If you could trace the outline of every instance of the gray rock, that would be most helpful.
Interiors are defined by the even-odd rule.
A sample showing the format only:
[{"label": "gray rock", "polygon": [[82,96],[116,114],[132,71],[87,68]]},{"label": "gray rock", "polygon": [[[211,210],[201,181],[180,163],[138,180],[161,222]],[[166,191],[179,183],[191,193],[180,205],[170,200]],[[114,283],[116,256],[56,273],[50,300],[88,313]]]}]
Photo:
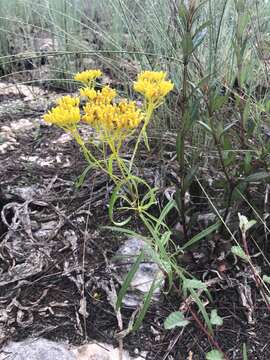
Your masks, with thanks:
[{"label": "gray rock", "polygon": [[146,255],[144,261],[139,266],[131,282],[129,291],[128,291],[123,300],[123,304],[128,307],[135,307],[141,303],[144,297],[144,295],[148,293],[152,285],[154,280],[156,280],[158,285],[154,291],[152,300],[158,300],[161,292],[161,288],[164,282],[164,276],[158,265],[151,257],[151,248],[143,239],[136,237],[131,237],[119,248],[116,254],[116,259],[114,263],[118,274],[122,283],[136,260],[142,249]]},{"label": "gray rock", "polygon": [[67,346],[63,344],[57,343],[44,339],[30,339],[20,342],[11,342],[5,347],[1,350],[0,355],[0,360],[74,360],[76,359],[75,355],[69,350]]},{"label": "gray rock", "polygon": [[[0,360],[115,360],[119,359],[119,349],[108,344],[98,343],[87,344],[77,347],[70,348],[65,344],[53,342],[42,338],[40,339],[30,339],[20,342],[11,342],[0,351]],[[127,351],[122,351],[122,360],[143,360],[147,353],[142,353],[143,357],[140,356],[135,358],[130,357]]]}]

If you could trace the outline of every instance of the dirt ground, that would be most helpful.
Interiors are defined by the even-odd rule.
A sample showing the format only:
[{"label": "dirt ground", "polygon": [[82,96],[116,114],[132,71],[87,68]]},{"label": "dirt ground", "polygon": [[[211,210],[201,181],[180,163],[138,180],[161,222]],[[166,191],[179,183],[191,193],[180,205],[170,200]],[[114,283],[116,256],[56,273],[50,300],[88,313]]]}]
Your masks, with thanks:
[{"label": "dirt ground", "polygon": [[[0,208],[1,212],[0,235],[0,341],[2,345],[11,340],[19,340],[32,336],[77,344],[81,344],[93,339],[117,345],[118,323],[109,296],[120,287],[112,273],[110,261],[125,238],[101,228],[109,224],[107,204],[112,186],[104,176],[96,172],[89,174],[82,187],[77,188],[73,185],[85,168],[85,163],[75,143],[59,129],[45,124],[40,118],[59,94],[36,88],[13,89],[0,95]],[[215,339],[231,360],[243,360],[242,349],[244,343],[247,347],[249,360],[270,360],[270,315],[256,287],[248,266],[229,255],[225,244],[222,250],[215,245],[215,239],[211,239],[192,252],[183,261],[186,268],[199,278],[209,282],[209,290],[214,300],[207,308],[217,308],[225,323],[215,331]],[[183,330],[165,331],[163,323],[170,312],[177,311],[184,301],[178,293],[164,293],[158,302],[153,303],[139,331],[124,338],[124,346],[131,354],[147,351],[147,359],[157,359],[194,360],[205,359],[205,353],[211,350],[211,345],[206,336],[191,318],[191,323]],[[154,148],[146,159],[142,153],[142,170],[153,184],[161,170],[169,173],[161,188],[160,196],[162,202],[164,189],[173,186],[172,168],[164,168],[158,157],[159,148]],[[133,310],[122,309],[124,327],[128,326]],[[265,255],[269,256],[269,249],[265,249]],[[258,259],[262,268],[263,260]]]}]

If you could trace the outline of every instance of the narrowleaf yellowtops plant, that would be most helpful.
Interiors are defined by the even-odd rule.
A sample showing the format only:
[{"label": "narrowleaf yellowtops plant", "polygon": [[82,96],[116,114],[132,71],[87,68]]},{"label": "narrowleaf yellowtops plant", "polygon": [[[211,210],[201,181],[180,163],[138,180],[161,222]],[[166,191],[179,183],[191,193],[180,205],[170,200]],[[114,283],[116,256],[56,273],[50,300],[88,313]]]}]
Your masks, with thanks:
[{"label": "narrowleaf yellowtops plant", "polygon": [[[155,232],[164,223],[147,212],[152,205],[156,204],[156,188],[152,188],[145,180],[132,173],[134,158],[143,135],[145,143],[148,147],[146,129],[155,109],[162,104],[164,98],[173,88],[171,81],[166,80],[166,73],[146,71],[138,75],[138,79],[134,84],[134,89],[145,97],[144,107],[140,108],[135,101],[125,98],[120,98],[115,90],[108,86],[104,86],[101,90],[95,90],[94,86],[96,78],[101,76],[101,70],[89,70],[75,75],[75,80],[79,81],[84,85],[80,90],[80,97],[64,96],[57,101],[57,105],[44,116],[44,120],[51,124],[59,126],[72,135],[80,147],[89,166],[80,177],[84,179],[84,174],[94,166],[109,175],[115,184],[109,203],[109,216],[113,224],[124,227],[132,218],[129,212],[135,213],[151,234],[153,222],[157,222]],[[131,160],[122,157],[120,151],[127,137],[135,133],[139,129],[136,143],[131,152]],[[79,127],[82,123],[90,126],[93,130],[86,145],[80,134]],[[125,216],[128,211],[128,217],[119,222],[114,222],[114,214],[116,206],[119,211],[123,210]],[[95,137],[98,137],[102,144],[96,153],[101,154],[101,159],[96,157],[95,152],[91,150],[91,146],[95,146]],[[86,101],[81,110],[81,100]],[[144,189],[142,194],[139,190],[139,186]],[[152,287],[154,291],[155,280]],[[117,173],[115,167],[115,163],[117,167]],[[138,321],[134,326],[138,326]]]}]

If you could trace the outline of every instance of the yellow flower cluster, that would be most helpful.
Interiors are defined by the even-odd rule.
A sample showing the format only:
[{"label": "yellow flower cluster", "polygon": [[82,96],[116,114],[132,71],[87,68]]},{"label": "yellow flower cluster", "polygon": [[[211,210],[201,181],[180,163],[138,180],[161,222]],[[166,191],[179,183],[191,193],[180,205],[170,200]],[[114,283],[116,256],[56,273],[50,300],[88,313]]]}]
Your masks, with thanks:
[{"label": "yellow flower cluster", "polygon": [[77,81],[79,81],[85,84],[91,84],[98,78],[102,76],[102,74],[101,70],[97,69],[93,69],[95,70],[88,70],[78,73],[74,76],[74,79]]},{"label": "yellow flower cluster", "polygon": [[57,100],[58,105],[51,110],[43,117],[46,122],[57,125],[64,128],[71,128],[75,126],[79,122],[81,118],[79,106],[79,98],[75,97],[75,98],[69,96],[65,96]]},{"label": "yellow flower cluster", "polygon": [[110,104],[115,97],[117,96],[117,92],[113,89],[108,86],[104,86],[101,91],[95,91],[93,88],[87,87],[80,89],[80,95],[88,98],[89,101],[93,101],[97,104]]},{"label": "yellow flower cluster", "polygon": [[[146,127],[150,119],[152,112],[148,112],[148,117],[138,108],[134,101],[124,100],[117,102],[114,101],[117,95],[116,91],[108,86],[103,87],[101,90],[96,91],[94,88],[94,81],[103,74],[100,70],[87,70],[75,75],[75,80],[80,81],[86,85],[80,89],[80,96],[85,97],[87,101],[81,115],[80,106],[80,97],[65,96],[59,99],[56,106],[44,116],[44,120],[49,123],[57,125],[65,129],[69,130],[75,127],[81,119],[92,126],[98,131],[115,138],[124,138],[144,120],[144,127]],[[167,74],[161,71],[159,72],[145,71],[138,75],[138,79],[134,84],[134,89],[145,97],[148,108],[153,110],[160,105],[163,99],[173,88],[172,82],[166,79]]]},{"label": "yellow flower cluster", "polygon": [[138,75],[137,81],[134,84],[134,91],[138,92],[144,96],[147,102],[152,103],[154,107],[158,107],[162,102],[163,98],[172,90],[174,86],[172,82],[166,79],[167,73],[162,71],[158,72],[148,71],[144,71]]},{"label": "yellow flower cluster", "polygon": [[100,132],[107,135],[124,137],[131,131],[137,127],[143,119],[143,115],[134,102],[132,101],[123,100],[118,103],[113,103],[113,100],[117,97],[117,92],[109,86],[105,86],[101,90],[97,91],[90,85],[80,89],[80,95],[87,98],[87,102],[83,109],[84,113],[82,117],[82,120],[87,123]]},{"label": "yellow flower cluster", "polygon": [[117,104],[105,103],[88,103],[84,108],[85,113],[82,118],[84,121],[94,127],[97,131],[101,131],[107,134],[119,133],[119,130],[122,135],[126,135],[131,131],[139,126],[140,123],[143,119],[143,115],[141,111],[136,106],[135,102],[131,101],[127,101],[123,100]]}]

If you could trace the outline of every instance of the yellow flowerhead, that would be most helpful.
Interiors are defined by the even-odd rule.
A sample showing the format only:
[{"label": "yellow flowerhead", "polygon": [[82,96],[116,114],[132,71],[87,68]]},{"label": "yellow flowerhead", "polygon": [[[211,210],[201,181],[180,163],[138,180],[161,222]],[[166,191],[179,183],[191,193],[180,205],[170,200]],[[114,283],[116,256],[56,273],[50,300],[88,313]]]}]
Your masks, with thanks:
[{"label": "yellow flowerhead", "polygon": [[122,100],[118,105],[118,110],[117,127],[120,129],[131,130],[137,128],[144,117],[141,111],[136,105],[134,101],[130,101]]},{"label": "yellow flowerhead", "polygon": [[80,94],[82,97],[86,97],[90,100],[94,100],[96,98],[97,94],[97,93],[94,89],[89,87],[85,87],[85,88],[80,89]]},{"label": "yellow flowerhead", "polygon": [[94,104],[89,102],[89,103],[86,104],[83,109],[84,111],[84,115],[82,116],[82,120],[90,125],[94,127],[96,127],[97,117],[98,119],[98,114],[100,110],[98,105]]},{"label": "yellow flowerhead", "polygon": [[97,69],[92,69],[94,70],[88,70],[78,73],[74,76],[74,79],[88,85],[93,83],[96,79],[102,76],[102,74],[101,70]]},{"label": "yellow flowerhead", "polygon": [[173,89],[174,85],[170,80],[166,80],[167,73],[162,71],[158,72],[150,71],[144,71],[138,75],[137,80],[134,84],[134,91],[138,92],[144,96],[147,102],[152,104],[155,108],[159,106],[162,102],[163,98]]},{"label": "yellow flowerhead", "polygon": [[108,86],[106,86],[100,91],[95,91],[93,88],[87,87],[80,89],[80,95],[88,98],[89,101],[93,101],[97,104],[110,104],[115,97],[117,96],[117,92],[113,89]]},{"label": "yellow flowerhead", "polygon": [[51,124],[53,124],[63,128],[71,128],[75,126],[80,120],[81,116],[79,107],[73,106],[67,107],[57,106],[51,110],[46,114],[43,117],[45,121]]},{"label": "yellow flowerhead", "polygon": [[117,92],[113,89],[108,86],[105,86],[102,90],[97,92],[96,103],[101,104],[110,104],[115,97],[117,96]]},{"label": "yellow flowerhead", "polygon": [[160,82],[165,80],[166,78],[166,72],[160,71],[161,72],[153,71],[142,71],[138,76],[138,80],[144,81],[155,82]]},{"label": "yellow flowerhead", "polygon": [[64,96],[56,101],[58,105],[51,110],[43,117],[46,122],[57,125],[64,128],[70,128],[75,126],[80,120],[80,113],[79,104],[80,100],[78,97]]},{"label": "yellow flowerhead", "polygon": [[67,109],[71,107],[79,106],[80,100],[78,97],[64,96],[63,97],[58,99],[57,102],[58,106],[62,107],[63,108],[67,108]]}]

